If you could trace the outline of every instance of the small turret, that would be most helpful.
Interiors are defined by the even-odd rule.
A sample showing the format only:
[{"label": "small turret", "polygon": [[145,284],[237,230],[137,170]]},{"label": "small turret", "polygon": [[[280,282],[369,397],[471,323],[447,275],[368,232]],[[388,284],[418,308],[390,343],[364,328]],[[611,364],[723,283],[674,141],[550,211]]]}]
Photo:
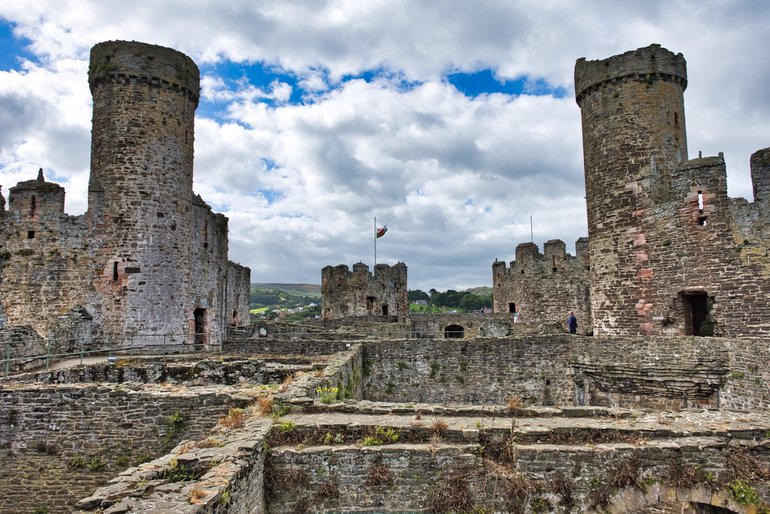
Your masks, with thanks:
[{"label": "small turret", "polygon": [[38,172],[36,179],[20,182],[9,190],[9,212],[28,218],[37,219],[44,215],[51,214],[60,214],[64,212],[65,190],[60,185],[50,182],[45,182],[42,167]]}]

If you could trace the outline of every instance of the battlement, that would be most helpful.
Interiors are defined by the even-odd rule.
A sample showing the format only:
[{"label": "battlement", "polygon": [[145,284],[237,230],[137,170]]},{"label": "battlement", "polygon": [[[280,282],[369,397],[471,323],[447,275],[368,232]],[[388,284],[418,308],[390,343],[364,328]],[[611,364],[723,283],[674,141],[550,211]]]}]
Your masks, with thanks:
[{"label": "battlement", "polygon": [[141,82],[154,86],[177,90],[197,105],[200,94],[200,73],[198,67],[190,57],[178,51],[165,47],[132,41],[108,41],[96,45],[91,49],[89,72],[89,83],[92,93],[99,84],[106,82]]},{"label": "battlement", "polygon": [[[540,273],[546,271],[554,272],[565,267],[573,268],[580,263],[587,263],[588,257],[588,238],[581,238],[576,241],[576,253],[574,257],[566,251],[566,245],[562,240],[556,239],[545,242],[543,246],[543,253],[540,253],[538,245],[531,242],[518,244],[515,251],[515,259],[510,264],[510,273]],[[505,261],[496,261],[492,266],[498,273],[507,271]]]},{"label": "battlement", "polygon": [[585,95],[607,83],[614,83],[626,80],[647,81],[656,79],[681,83],[683,91],[687,85],[687,74],[685,57],[680,53],[675,54],[657,44],[652,45],[605,59],[589,61],[584,58],[578,59],[575,66],[575,84],[576,100],[579,105]]}]

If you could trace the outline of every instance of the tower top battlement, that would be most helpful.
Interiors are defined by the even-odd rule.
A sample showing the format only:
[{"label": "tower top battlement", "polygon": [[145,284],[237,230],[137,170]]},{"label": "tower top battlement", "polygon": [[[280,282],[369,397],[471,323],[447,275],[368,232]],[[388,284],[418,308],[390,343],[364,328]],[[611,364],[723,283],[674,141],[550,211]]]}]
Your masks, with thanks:
[{"label": "tower top battlement", "polygon": [[200,96],[200,72],[194,61],[186,55],[170,48],[133,41],[107,41],[95,45],[91,50],[89,72],[89,85],[92,92],[99,83],[120,78],[144,81],[154,85],[177,88],[197,104]]},{"label": "tower top battlement", "polygon": [[687,76],[686,61],[682,53],[675,54],[657,44],[652,45],[600,60],[589,61],[584,58],[577,59],[575,67],[575,87],[576,100],[579,105],[585,93],[605,83],[618,81],[626,79],[646,79],[653,76],[657,76],[679,81],[682,85],[682,91],[687,87]]}]

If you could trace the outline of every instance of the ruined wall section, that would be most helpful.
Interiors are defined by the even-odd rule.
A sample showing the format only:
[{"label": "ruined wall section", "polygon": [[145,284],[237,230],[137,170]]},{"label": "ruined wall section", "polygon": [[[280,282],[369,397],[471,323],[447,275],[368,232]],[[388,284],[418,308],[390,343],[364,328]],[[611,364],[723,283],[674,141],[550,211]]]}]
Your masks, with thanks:
[{"label": "ruined wall section", "polygon": [[770,280],[770,148],[766,148],[753,153],[750,159],[750,165],[754,199],[751,203],[741,198],[731,199],[730,207],[733,218],[733,235],[736,245],[740,252],[741,263],[755,265],[759,270],[759,275],[764,278]]},{"label": "ruined wall section", "polygon": [[0,325],[5,326],[29,326],[40,336],[58,338],[62,319],[74,310],[80,311],[92,289],[89,273],[89,245],[83,217],[72,217],[64,213],[65,190],[57,184],[45,181],[42,170],[39,170],[37,179],[21,182],[9,190],[9,209],[0,219]]},{"label": "ruined wall section", "polygon": [[[103,485],[118,472],[164,453],[184,439],[202,438],[231,407],[245,407],[248,400],[210,390],[178,393],[149,389],[129,390],[119,385],[85,384],[54,386],[27,385],[0,389],[0,460],[4,463],[0,472],[0,512],[32,512],[45,505],[53,512],[71,512],[76,501],[97,487]],[[30,494],[30,484],[34,484],[34,494]]]},{"label": "ruined wall section", "polygon": [[585,337],[564,335],[556,336],[529,335],[505,338],[481,338],[470,341],[456,340],[411,340],[373,341],[364,343],[364,399],[373,401],[484,404],[505,405],[509,398],[515,398],[524,406],[591,406],[666,409],[718,407],[751,412],[770,408],[770,347],[761,339],[745,338],[639,337]]},{"label": "ruined wall section", "polygon": [[93,97],[92,149],[88,217],[92,223],[97,244],[93,255],[97,294],[93,303],[102,307],[99,320],[106,333],[165,334],[167,341],[188,342],[191,313],[189,298],[192,294],[192,192],[194,115],[199,96],[199,70],[190,58],[172,49],[135,42],[105,42],[92,47],[89,71],[89,83]]},{"label": "ruined wall section", "polygon": [[408,315],[407,282],[407,266],[401,262],[393,266],[382,264],[375,265],[373,275],[366,264],[360,262],[353,265],[352,273],[346,265],[328,266],[322,269],[322,315],[324,319],[335,319],[353,316],[395,316],[402,317]]},{"label": "ruined wall section", "polygon": [[566,252],[566,245],[560,240],[552,240],[544,243],[544,253],[540,254],[536,243],[524,243],[517,246],[515,259],[507,269],[505,262],[497,261],[493,264],[493,297],[495,313],[512,313],[516,311],[517,322],[564,324],[569,310],[575,311],[578,321],[578,333],[585,334],[591,333],[592,329],[589,287],[589,260],[588,239],[580,238],[576,243],[576,256],[572,256]]},{"label": "ruined wall section", "polygon": [[193,220],[191,248],[192,253],[191,286],[191,308],[188,312],[190,335],[195,334],[196,344],[200,344],[216,346],[220,345],[224,337],[224,332],[229,322],[226,310],[225,299],[227,286],[226,281],[228,266],[228,220],[223,214],[212,213],[211,208],[197,195],[193,200],[192,208]]},{"label": "ruined wall section", "polygon": [[238,327],[250,325],[250,292],[251,288],[250,277],[250,268],[241,265],[228,260],[227,273],[227,289],[226,300],[227,298],[226,312],[229,318],[228,325]]}]

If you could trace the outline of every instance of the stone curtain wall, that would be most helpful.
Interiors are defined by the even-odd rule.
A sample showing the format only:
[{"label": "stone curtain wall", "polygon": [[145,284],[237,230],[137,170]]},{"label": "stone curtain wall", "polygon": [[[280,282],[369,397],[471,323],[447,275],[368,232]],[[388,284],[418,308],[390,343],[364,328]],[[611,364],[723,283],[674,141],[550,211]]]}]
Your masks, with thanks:
[{"label": "stone curtain wall", "polygon": [[89,385],[3,387],[0,391],[0,473],[0,512],[33,512],[37,508],[47,506],[51,512],[69,512],[76,501],[85,496],[123,469],[166,452],[182,439],[202,437],[231,406],[245,406],[245,400],[214,392],[176,393],[170,390],[131,390],[119,385]]},{"label": "stone curtain wall", "polygon": [[568,362],[571,347],[567,336],[531,336],[518,339],[477,339],[469,341],[455,339],[439,340],[414,340],[366,342],[364,346],[364,399],[376,401],[487,404],[505,404],[508,397],[515,396],[525,404],[550,405],[558,404],[571,405],[573,396],[572,379]]},{"label": "stone curtain wall", "polygon": [[512,397],[525,405],[590,405],[624,407],[678,408],[691,407],[722,407],[747,410],[768,408],[770,400],[769,384],[770,354],[767,343],[760,340],[742,340],[711,338],[590,338],[564,336],[528,336],[506,339],[389,341],[364,343],[364,399],[376,401],[488,404],[504,404]]},{"label": "stone curtain wall", "polygon": [[[196,345],[202,345],[206,347],[219,347],[223,340],[230,318],[226,304],[227,284],[223,283],[228,271],[228,219],[221,214],[213,213],[210,207],[198,197],[194,197],[192,212],[192,240],[190,244],[192,253],[190,276],[191,298],[189,308],[188,330],[192,341],[192,334],[197,332]],[[199,313],[197,324],[194,313],[197,309]]]},{"label": "stone curtain wall", "polygon": [[724,386],[720,394],[720,408],[747,411],[770,410],[770,340],[763,338],[745,339],[729,340],[725,342],[730,356],[729,371],[725,379]]}]

